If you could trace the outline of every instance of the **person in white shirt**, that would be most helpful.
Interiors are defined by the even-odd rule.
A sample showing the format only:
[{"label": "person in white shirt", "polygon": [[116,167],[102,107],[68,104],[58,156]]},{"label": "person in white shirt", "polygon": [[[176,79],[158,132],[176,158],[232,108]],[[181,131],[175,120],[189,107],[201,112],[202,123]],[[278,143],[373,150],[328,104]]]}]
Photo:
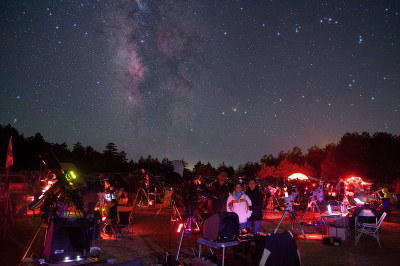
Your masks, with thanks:
[{"label": "person in white shirt", "polygon": [[234,212],[238,215],[239,219],[240,226],[239,229],[241,230],[246,228],[247,220],[251,215],[252,213],[249,208],[252,204],[250,198],[243,192],[243,188],[241,183],[237,183],[235,186],[235,191],[231,194],[229,196],[227,202],[227,211],[230,212]]}]

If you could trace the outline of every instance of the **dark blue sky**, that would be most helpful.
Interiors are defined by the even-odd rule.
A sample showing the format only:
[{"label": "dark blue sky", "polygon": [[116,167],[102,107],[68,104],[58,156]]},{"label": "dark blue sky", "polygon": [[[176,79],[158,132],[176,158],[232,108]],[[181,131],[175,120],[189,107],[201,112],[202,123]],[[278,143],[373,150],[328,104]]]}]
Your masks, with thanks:
[{"label": "dark blue sky", "polygon": [[241,163],[259,161],[264,154],[276,155],[282,150],[286,152],[298,145],[305,154],[312,145],[322,147],[331,142],[337,143],[346,132],[387,132],[400,136],[400,19],[398,1],[273,1],[174,1],[112,1],[50,1],[1,1],[0,80],[0,124],[10,124],[26,137],[41,133],[48,142],[67,143],[70,150],[77,141],[103,152],[107,142],[114,142],[119,152],[124,150],[135,162],[140,156],[175,159],[184,159],[192,165],[199,161],[217,166],[223,162],[236,168]]}]

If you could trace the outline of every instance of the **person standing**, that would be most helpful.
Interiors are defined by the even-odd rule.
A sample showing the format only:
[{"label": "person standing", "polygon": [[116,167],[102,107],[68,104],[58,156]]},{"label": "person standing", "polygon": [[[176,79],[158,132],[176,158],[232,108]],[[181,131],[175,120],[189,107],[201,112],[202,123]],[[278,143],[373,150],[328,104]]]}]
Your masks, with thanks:
[{"label": "person standing", "polygon": [[262,210],[264,201],[264,197],[262,193],[257,185],[255,179],[250,179],[248,183],[248,188],[246,192],[246,195],[250,198],[251,202],[251,206],[249,206],[250,211],[252,211],[252,215],[248,218],[246,228],[252,228],[255,234],[259,234],[261,230],[262,216]]},{"label": "person standing", "polygon": [[239,219],[239,229],[241,230],[246,228],[247,223],[247,219],[251,216],[252,212],[251,210],[250,212],[250,207],[252,203],[250,199],[243,191],[242,184],[238,182],[235,186],[235,191],[231,194],[229,196],[226,204],[227,206],[227,211],[230,212],[234,212],[238,215]]},{"label": "person standing", "polygon": [[209,209],[210,209],[211,215],[217,212],[226,211],[226,202],[230,192],[228,185],[226,182],[227,177],[227,172],[223,171],[221,171],[218,176],[218,181],[213,182],[209,188],[213,192],[215,197],[211,200],[209,201],[210,205],[211,205]]},{"label": "person standing", "polygon": [[395,192],[397,199],[397,208],[400,208],[400,178],[397,178],[397,179],[396,185]]}]

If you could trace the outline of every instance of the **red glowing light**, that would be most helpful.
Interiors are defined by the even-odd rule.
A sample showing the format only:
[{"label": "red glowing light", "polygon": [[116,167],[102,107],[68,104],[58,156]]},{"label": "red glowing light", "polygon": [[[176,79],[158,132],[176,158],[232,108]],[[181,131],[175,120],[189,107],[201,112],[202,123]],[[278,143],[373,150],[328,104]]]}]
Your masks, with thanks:
[{"label": "red glowing light", "polygon": [[183,223],[179,224],[179,226],[177,232],[180,233],[183,226]]},{"label": "red glowing light", "polygon": [[346,178],[345,182],[347,185],[354,184],[369,185],[371,184],[366,182],[365,182],[359,177],[351,177],[347,179]]}]

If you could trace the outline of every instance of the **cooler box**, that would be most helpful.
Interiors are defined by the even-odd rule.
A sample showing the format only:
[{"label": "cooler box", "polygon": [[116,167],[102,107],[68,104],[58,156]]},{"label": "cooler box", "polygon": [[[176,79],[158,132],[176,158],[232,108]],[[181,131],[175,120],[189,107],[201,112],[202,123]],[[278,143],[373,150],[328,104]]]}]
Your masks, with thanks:
[{"label": "cooler box", "polygon": [[346,235],[345,228],[330,227],[329,230],[329,236],[332,237],[340,238],[342,240],[346,240]]}]

